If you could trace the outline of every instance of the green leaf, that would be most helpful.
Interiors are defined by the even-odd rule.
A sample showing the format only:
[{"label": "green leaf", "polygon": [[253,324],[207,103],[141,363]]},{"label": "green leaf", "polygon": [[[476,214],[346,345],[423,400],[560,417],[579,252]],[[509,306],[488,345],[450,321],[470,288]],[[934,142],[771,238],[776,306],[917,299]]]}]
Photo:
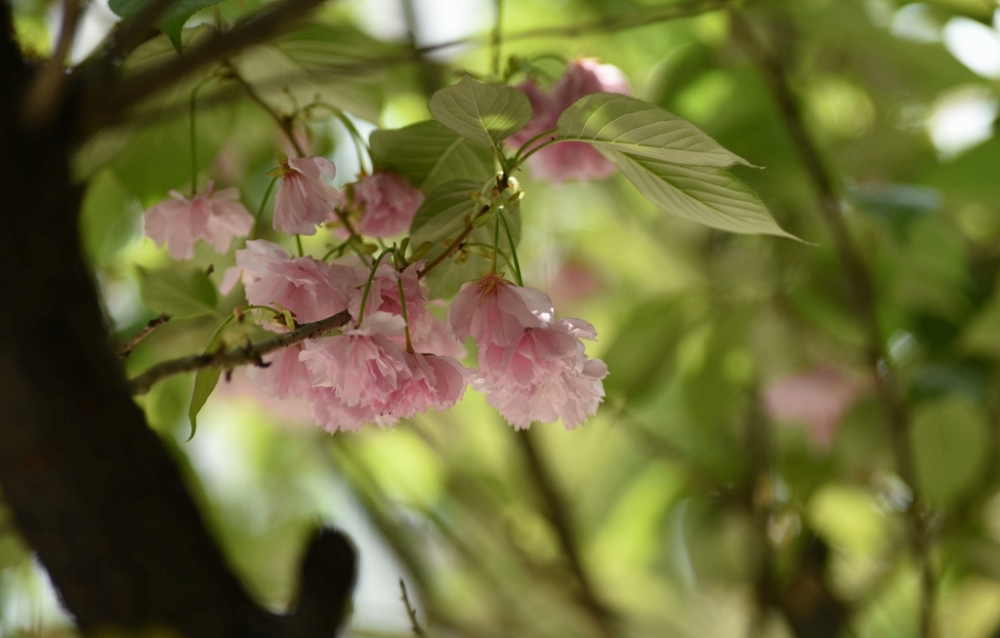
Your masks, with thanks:
[{"label": "green leaf", "polygon": [[468,138],[481,143],[496,146],[503,140],[526,126],[532,117],[532,109],[527,97],[523,92],[508,86],[483,84],[466,75],[459,83],[437,91],[431,98],[428,106],[431,113],[442,124]]},{"label": "green leaf", "polygon": [[233,61],[243,78],[254,87],[256,92],[279,112],[284,112],[319,101],[373,122],[378,121],[381,111],[385,78],[384,65],[374,64],[380,59],[390,58],[401,53],[401,49],[374,39],[347,25],[312,24],[293,33],[250,48]]},{"label": "green leaf", "polygon": [[476,180],[483,183],[494,171],[494,158],[489,148],[460,135],[436,121],[424,121],[399,129],[374,131],[370,138],[372,158],[376,168],[390,170],[405,176],[418,188],[427,193],[447,181],[460,180]]},{"label": "green leaf", "polygon": [[692,221],[730,232],[749,234],[766,234],[798,239],[780,228],[758,196],[747,186],[726,172],[718,168],[686,167],[646,158],[638,158],[611,150],[603,151],[647,199],[667,212]]},{"label": "green leaf", "polygon": [[[188,19],[201,9],[218,4],[221,0],[179,0],[162,20],[159,25],[160,30],[168,37],[178,52],[182,51],[182,43],[181,32]],[[109,0],[108,6],[115,14],[124,19],[131,17],[139,11],[149,0]]]},{"label": "green leaf", "polygon": [[[197,427],[197,416],[216,386],[221,375],[221,370],[217,368],[202,368],[196,373],[193,391],[188,413],[191,424],[191,432],[188,441],[195,435]],[[215,333],[205,350],[205,354],[213,354],[218,351],[222,344],[223,331],[224,323]]]},{"label": "green leaf", "polygon": [[663,109],[638,99],[620,94],[598,93],[580,99],[563,112],[557,121],[557,132],[560,139],[588,142],[599,148],[627,153],[633,156],[649,158],[677,164],[711,167],[727,167],[738,163],[750,166],[749,162],[724,148],[708,135],[689,122]]},{"label": "green leaf", "polygon": [[204,271],[180,266],[154,271],[140,269],[140,295],[145,305],[155,311],[168,314],[175,318],[195,317],[213,313],[216,308],[218,295],[215,286]]}]

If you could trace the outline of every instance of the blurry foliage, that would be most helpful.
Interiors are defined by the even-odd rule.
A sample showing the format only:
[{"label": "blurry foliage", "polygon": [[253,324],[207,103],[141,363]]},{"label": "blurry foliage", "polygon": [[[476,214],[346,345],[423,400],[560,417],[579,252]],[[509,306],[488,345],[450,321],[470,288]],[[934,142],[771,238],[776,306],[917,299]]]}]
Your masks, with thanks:
[{"label": "blurry foliage", "polygon": [[[783,229],[811,244],[774,237],[729,235],[662,215],[619,176],[598,184],[552,186],[518,174],[527,195],[521,205],[521,259],[527,283],[544,289],[562,263],[583,261],[605,285],[558,311],[594,322],[602,341],[587,347],[609,365],[605,406],[585,427],[535,426],[529,439],[541,465],[533,467],[522,440],[473,392],[450,413],[425,416],[395,430],[328,435],[241,394],[239,371],[208,400],[194,440],[186,442],[193,375],[162,382],[138,402],[175,455],[237,572],[261,601],[280,610],[294,593],[293,566],[307,531],[320,522],[345,527],[361,548],[362,572],[350,636],[410,635],[396,580],[407,580],[427,634],[488,637],[643,636],[916,636],[920,630],[923,559],[911,553],[906,509],[913,494],[897,475],[890,436],[874,393],[849,407],[829,448],[817,447],[803,423],[771,423],[758,407],[761,391],[778,378],[827,364],[874,382],[837,253],[818,213],[815,192],[766,83],[734,37],[728,13],[713,13],[618,31],[584,30],[572,37],[517,39],[504,44],[503,55],[595,56],[624,68],[637,95],[690,120],[760,169],[736,167],[733,172],[764,200]],[[841,215],[874,278],[878,319],[913,418],[912,435],[928,548],[936,636],[984,638],[1000,632],[1000,451],[998,447],[1000,330],[1000,138],[995,136],[951,159],[941,160],[926,131],[937,98],[967,84],[997,98],[997,83],[969,71],[940,43],[939,29],[956,15],[990,24],[997,6],[988,0],[935,0],[921,4],[939,40],[919,41],[893,35],[892,16],[916,5],[886,0],[743,2],[745,17],[786,67],[810,134],[843,188]],[[142,207],[189,185],[188,102],[197,77],[145,106],[132,126],[104,134],[79,152],[77,172],[88,179],[80,228],[115,332],[122,341],[162,310],[182,314],[141,343],[124,363],[131,376],[172,355],[201,352],[239,295],[176,299],[169,282],[207,272],[216,287],[230,260],[200,243],[191,273],[161,271],[166,260],[140,232]],[[379,42],[351,22],[363,10],[396,11],[394,3],[357,2],[325,11],[321,21],[233,61],[283,115],[317,99],[374,124],[408,125],[426,117],[424,87],[450,81],[438,58],[413,65],[396,42]],[[227,83],[212,80],[198,92],[198,168],[222,185],[239,185],[251,211],[259,206],[279,138],[271,123]],[[72,634],[0,502],[0,636]],[[636,15],[665,6],[662,1],[504,2],[504,32]],[[336,158],[344,182],[357,170],[343,129],[318,108],[303,131],[313,147]],[[43,2],[15,1],[20,41],[42,53],[48,45]],[[374,136],[376,162],[433,181],[425,166]],[[449,67],[488,74],[488,45],[450,52]],[[162,35],[144,45],[130,64],[147,64],[175,50]],[[482,149],[468,147],[469,178],[479,179]],[[224,20],[244,12],[231,0],[218,6]],[[337,243],[323,230],[307,247]],[[269,239],[270,204],[260,227]]]}]

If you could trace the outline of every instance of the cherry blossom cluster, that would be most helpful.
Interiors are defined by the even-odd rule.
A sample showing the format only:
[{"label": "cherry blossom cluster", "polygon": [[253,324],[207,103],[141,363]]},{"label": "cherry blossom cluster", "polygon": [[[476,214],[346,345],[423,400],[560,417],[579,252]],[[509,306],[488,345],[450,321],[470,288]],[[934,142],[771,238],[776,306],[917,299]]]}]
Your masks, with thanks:
[{"label": "cherry blossom cluster", "polygon": [[[225,273],[220,289],[227,294],[241,281],[250,306],[272,308],[276,320],[264,327],[277,332],[347,311],[351,319],[337,334],[304,341],[270,355],[247,374],[267,394],[282,400],[308,401],[316,422],[330,431],[355,430],[367,423],[389,426],[432,408],[446,411],[462,398],[468,385],[485,394],[488,402],[518,430],[536,421],[549,422],[561,419],[567,428],[575,428],[595,413],[604,395],[602,379],[608,374],[603,361],[587,358],[582,340],[597,338],[593,326],[581,319],[556,319],[552,302],[544,292],[509,282],[494,268],[462,286],[442,321],[430,309],[445,302],[430,300],[423,260],[407,262],[403,247],[386,249],[376,258],[362,250],[328,261],[306,255],[294,256],[270,240],[254,239],[256,220],[240,203],[237,188],[216,191],[210,181],[204,191],[187,196],[177,192],[144,213],[145,233],[177,259],[192,259],[199,238],[223,254],[237,237],[251,237],[235,254],[236,265]],[[332,229],[356,249],[363,245],[363,238],[395,238],[407,232],[425,196],[403,176],[383,170],[368,174],[339,190],[326,181],[336,178],[334,162],[322,157],[289,158],[279,154],[279,165],[271,174],[279,182],[273,212],[273,230],[289,235],[314,235],[321,225]],[[627,81],[617,68],[584,59],[572,63],[548,94],[531,81],[520,85],[535,110],[530,124],[507,141],[518,146],[535,138],[531,148],[545,141],[540,134],[553,129],[561,112],[582,96],[599,91],[628,93]],[[540,149],[528,157],[528,165],[537,176],[554,181],[601,178],[610,174],[613,166],[588,144],[566,143]],[[464,367],[465,343],[471,336],[476,348],[476,369]]]}]

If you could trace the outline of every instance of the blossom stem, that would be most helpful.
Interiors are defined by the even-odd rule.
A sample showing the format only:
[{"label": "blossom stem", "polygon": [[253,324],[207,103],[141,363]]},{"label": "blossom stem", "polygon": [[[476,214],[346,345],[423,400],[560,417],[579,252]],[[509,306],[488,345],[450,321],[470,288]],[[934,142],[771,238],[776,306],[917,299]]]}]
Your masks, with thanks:
[{"label": "blossom stem", "polygon": [[489,212],[491,206],[483,206],[477,214],[466,226],[456,239],[447,247],[443,253],[436,258],[422,270],[418,274],[418,278],[422,278],[442,263],[458,250],[475,228],[474,223],[475,219]]},{"label": "blossom stem", "polygon": [[273,177],[269,184],[262,199],[260,206],[254,219],[254,223],[249,236],[251,240],[256,239],[257,230],[266,204],[275,185],[280,178],[278,177]]},{"label": "blossom stem", "polygon": [[321,261],[327,261],[330,257],[336,253],[338,257],[342,256],[344,249],[348,247],[352,242],[350,239],[332,248],[322,257]]},{"label": "blossom stem", "polygon": [[499,239],[500,217],[501,216],[499,207],[497,207],[494,212],[495,217],[494,222],[493,253],[491,261],[491,266],[490,273],[495,273],[496,271],[497,254],[499,251]]},{"label": "blossom stem", "polygon": [[[553,138],[542,143],[529,150],[523,155],[517,158],[517,160],[514,164],[514,169],[528,159],[532,155],[545,148],[560,142],[567,141],[556,137]],[[553,134],[554,130],[548,133]],[[525,146],[521,147],[525,149]]]},{"label": "blossom stem", "polygon": [[397,286],[399,294],[401,307],[401,313],[404,320],[404,330],[407,352],[414,353],[414,350],[411,341],[404,289],[401,277],[399,272],[397,269],[396,274]]},{"label": "blossom stem", "polygon": [[301,237],[298,233],[295,236],[298,254],[299,257],[304,257],[304,252]]},{"label": "blossom stem", "polygon": [[350,247],[356,252],[364,264],[370,264],[370,257],[363,252],[360,248],[362,241],[361,237],[354,228],[345,212],[338,206],[334,211],[340,221],[348,232],[350,237],[349,242]]},{"label": "blossom stem", "polygon": [[[341,122],[350,135],[354,143],[360,170],[365,170],[364,156],[366,155],[371,159],[371,152],[367,143],[354,124],[346,114],[340,109],[328,104],[321,102],[317,102],[313,105],[326,108]],[[373,162],[368,162],[374,171]]]},{"label": "blossom stem", "polygon": [[355,327],[360,327],[364,317],[368,298],[378,267],[385,256],[396,252],[395,248],[389,248],[381,253],[375,260],[371,267],[370,271],[362,297],[361,305]]},{"label": "blossom stem", "polygon": [[516,250],[511,232],[505,216],[502,209],[498,209],[497,213],[504,228],[510,250],[514,268],[514,272],[518,286],[524,287],[524,285]]},{"label": "blossom stem", "polygon": [[[486,249],[493,250],[493,247],[488,244],[475,242],[466,242],[465,246],[470,246],[481,247]],[[498,251],[500,255],[504,260],[506,262],[507,266],[513,269],[514,265],[511,259],[503,250]]]},{"label": "blossom stem", "polygon": [[190,138],[192,179],[191,184],[191,191],[192,197],[196,195],[197,191],[198,164],[197,151],[196,116],[196,102],[197,92],[212,78],[211,76],[204,79],[195,86],[192,90],[189,103],[189,134]]},{"label": "blossom stem", "polygon": [[548,136],[556,135],[556,129],[551,129],[542,132],[528,140],[518,148],[512,159],[512,170],[519,166],[526,159],[527,155],[522,156],[532,144]]}]

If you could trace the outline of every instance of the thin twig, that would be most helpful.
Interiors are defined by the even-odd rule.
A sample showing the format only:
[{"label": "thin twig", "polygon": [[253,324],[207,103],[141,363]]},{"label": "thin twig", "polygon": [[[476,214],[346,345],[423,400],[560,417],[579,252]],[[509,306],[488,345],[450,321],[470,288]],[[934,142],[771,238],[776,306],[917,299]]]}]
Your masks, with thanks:
[{"label": "thin twig", "polygon": [[934,579],[927,553],[928,538],[922,498],[919,492],[911,439],[909,410],[885,349],[883,337],[876,312],[874,288],[870,272],[853,243],[841,212],[841,202],[836,181],[828,169],[816,144],[805,126],[799,102],[788,83],[787,73],[781,60],[760,43],[744,16],[734,12],[732,23],[734,35],[753,63],[757,66],[777,105],[782,119],[816,192],[818,208],[833,238],[842,266],[857,318],[866,336],[866,359],[877,381],[877,394],[888,425],[894,457],[899,475],[912,491],[913,498],[908,511],[911,548],[923,567],[922,581],[921,636],[927,637],[931,632]]},{"label": "thin twig", "polygon": [[418,278],[423,278],[458,250],[475,229],[474,220],[490,211],[490,206],[483,206],[477,214],[466,226],[456,239],[446,248],[444,252],[433,260],[418,273]]},{"label": "thin twig", "polygon": [[221,351],[217,353],[205,353],[162,362],[129,381],[132,394],[138,395],[147,393],[152,385],[165,378],[179,374],[207,368],[231,369],[241,365],[259,362],[264,355],[319,336],[324,333],[344,326],[350,319],[349,313],[345,310],[325,319],[303,325],[292,331],[269,340],[232,351]]},{"label": "thin twig", "polygon": [[580,589],[579,603],[604,638],[619,638],[620,634],[613,624],[614,616],[604,603],[597,597],[581,559],[570,517],[544,461],[538,451],[534,439],[536,435],[530,429],[515,435],[524,455],[531,476],[544,504],[545,514],[556,532],[562,550]]},{"label": "thin twig", "polygon": [[420,638],[427,638],[427,634],[423,630],[420,625],[417,618],[416,611],[411,604],[408,595],[404,580],[399,578],[399,584],[401,589],[402,597],[411,625],[414,634]]},{"label": "thin twig", "polygon": [[147,337],[161,325],[170,320],[171,316],[164,313],[152,319],[135,335],[131,338],[122,346],[117,355],[119,359],[127,358],[131,353],[134,347]]},{"label": "thin twig", "polygon": [[299,157],[306,157],[306,153],[302,148],[295,136],[292,127],[290,118],[281,116],[272,108],[236,70],[231,64],[227,66],[225,77],[236,81],[250,98],[253,101],[261,107],[279,126],[297,153]]}]

